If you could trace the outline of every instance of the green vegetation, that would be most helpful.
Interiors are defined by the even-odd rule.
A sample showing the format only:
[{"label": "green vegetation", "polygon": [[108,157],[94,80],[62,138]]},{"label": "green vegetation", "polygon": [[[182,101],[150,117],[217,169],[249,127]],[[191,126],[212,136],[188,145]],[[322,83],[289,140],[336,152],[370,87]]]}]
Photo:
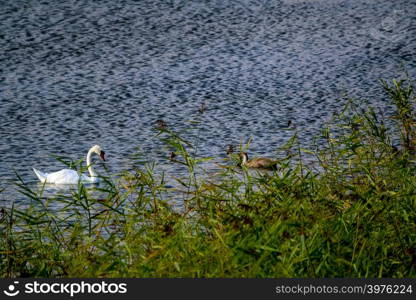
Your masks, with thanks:
[{"label": "green vegetation", "polygon": [[[177,134],[164,126],[159,134],[176,155],[171,162],[188,169],[189,177],[177,179],[181,188],[167,188],[163,177],[149,164],[127,172],[92,189],[80,184],[71,196],[57,195],[52,198],[45,198],[42,190],[31,190],[21,179],[17,184],[18,190],[26,196],[28,205],[20,207],[12,206],[1,211],[0,235],[0,271],[2,276],[77,277],[416,277],[416,184],[415,149],[416,143],[415,110],[416,98],[410,80],[382,83],[395,108],[391,116],[380,116],[372,108],[362,109],[351,99],[317,139],[316,145],[307,149],[300,148],[296,135],[278,151],[279,170],[264,172],[242,169],[228,162],[220,173],[201,175],[200,164],[207,159],[196,157],[196,149]],[[183,203],[182,207],[173,206],[172,199]]]}]

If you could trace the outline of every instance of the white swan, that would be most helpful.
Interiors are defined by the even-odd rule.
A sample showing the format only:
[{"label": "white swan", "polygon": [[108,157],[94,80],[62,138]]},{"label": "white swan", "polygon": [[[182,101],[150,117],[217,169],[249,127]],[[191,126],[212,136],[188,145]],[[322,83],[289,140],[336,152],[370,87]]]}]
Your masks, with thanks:
[{"label": "white swan", "polygon": [[98,154],[101,159],[105,162],[105,152],[101,150],[101,146],[96,145],[89,149],[86,159],[87,166],[90,176],[87,176],[83,174],[79,175],[77,171],[69,169],[65,169],[52,173],[44,173],[34,168],[33,169],[35,173],[39,179],[42,183],[65,184],[78,184],[79,181],[87,183],[98,183],[99,179],[91,164],[91,155],[94,153]]}]

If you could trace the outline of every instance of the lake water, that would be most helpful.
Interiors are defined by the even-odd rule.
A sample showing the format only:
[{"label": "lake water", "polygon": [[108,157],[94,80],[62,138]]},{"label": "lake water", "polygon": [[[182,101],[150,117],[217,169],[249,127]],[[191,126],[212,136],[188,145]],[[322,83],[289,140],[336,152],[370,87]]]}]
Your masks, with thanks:
[{"label": "lake water", "polygon": [[[273,157],[277,150],[294,132],[286,130],[289,119],[298,127],[302,143],[308,144],[311,138],[342,104],[338,99],[346,92],[351,96],[368,99],[371,104],[385,111],[390,109],[378,81],[379,77],[390,78],[403,74],[399,66],[404,65],[412,76],[416,77],[416,1],[406,0],[333,0],[219,1],[156,0],[140,1],[30,1],[2,0],[0,10],[0,187],[7,188],[0,196],[3,201],[18,200],[7,181],[15,178],[15,170],[27,182],[37,182],[32,167],[45,171],[55,171],[64,167],[50,154],[70,156],[75,159],[84,158],[88,149],[95,144],[100,144],[107,154],[109,171],[113,173],[130,168],[138,163],[134,155],[139,147],[144,159],[158,162],[158,168],[171,176],[177,175],[178,169],[167,160],[170,150],[158,140],[155,129],[156,120],[163,120],[172,128],[179,131],[189,127],[189,120],[199,118],[202,122],[197,130],[190,131],[185,136],[198,146],[198,153],[203,156],[224,157],[227,144],[237,144],[253,137],[249,153]],[[204,102],[207,110],[201,115],[197,111]]]}]

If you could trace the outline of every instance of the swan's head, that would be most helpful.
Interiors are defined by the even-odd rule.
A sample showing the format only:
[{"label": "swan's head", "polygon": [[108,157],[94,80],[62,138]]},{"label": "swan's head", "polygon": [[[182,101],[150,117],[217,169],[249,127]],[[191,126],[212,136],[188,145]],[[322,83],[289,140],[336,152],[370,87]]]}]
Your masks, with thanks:
[{"label": "swan's head", "polygon": [[92,151],[98,155],[99,155],[100,158],[104,161],[105,161],[105,153],[101,148],[99,145],[96,145],[92,147],[91,150]]}]

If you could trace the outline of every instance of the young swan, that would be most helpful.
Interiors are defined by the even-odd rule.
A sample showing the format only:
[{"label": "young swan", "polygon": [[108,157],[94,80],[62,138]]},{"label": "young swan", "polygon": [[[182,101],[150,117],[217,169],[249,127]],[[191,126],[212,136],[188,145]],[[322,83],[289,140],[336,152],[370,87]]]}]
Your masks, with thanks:
[{"label": "young swan", "polygon": [[248,158],[248,154],[244,152],[240,152],[242,153],[239,153],[240,162],[241,166],[245,166],[249,168],[256,168],[269,169],[273,169],[273,170],[277,169],[277,162],[272,160],[268,158],[254,158],[250,160]]},{"label": "young swan", "polygon": [[52,173],[44,173],[34,168],[33,169],[38,178],[42,183],[63,184],[76,184],[80,181],[84,183],[95,183],[99,182],[98,176],[94,170],[91,161],[91,157],[93,153],[97,154],[105,162],[105,153],[99,145],[94,145],[88,152],[86,160],[87,166],[90,176],[87,176],[83,174],[79,175],[77,171],[69,169],[65,169]]}]

